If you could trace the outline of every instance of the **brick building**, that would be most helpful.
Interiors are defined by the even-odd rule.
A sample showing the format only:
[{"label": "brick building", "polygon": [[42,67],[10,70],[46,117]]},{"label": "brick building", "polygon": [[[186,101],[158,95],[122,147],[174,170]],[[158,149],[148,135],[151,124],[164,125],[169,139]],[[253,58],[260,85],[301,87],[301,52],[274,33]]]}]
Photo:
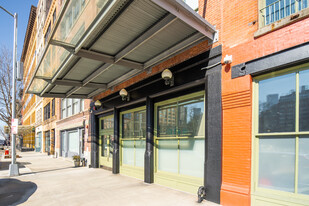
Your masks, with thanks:
[{"label": "brick building", "polygon": [[[222,182],[220,204],[228,205],[308,205],[308,199],[308,159],[304,158],[308,153],[308,149],[303,148],[309,144],[306,136],[308,129],[301,129],[302,123],[308,121],[307,109],[300,105],[308,104],[308,100],[302,97],[305,91],[300,92],[300,86],[308,86],[305,79],[308,60],[309,23],[308,14],[308,1],[271,1],[267,0],[251,1],[228,1],[207,0],[206,19],[219,30],[219,42],[222,46],[222,56],[231,55],[233,60],[231,64],[224,65],[222,69],[222,113],[223,117],[222,128]],[[200,12],[204,7],[201,0]]]},{"label": "brick building", "polygon": [[[307,92],[308,84],[308,4],[306,0],[297,1],[269,0],[250,1],[198,0],[198,13],[195,13],[197,2],[174,0],[169,1],[157,0],[129,1],[125,0],[109,1],[64,1],[59,11],[58,21],[47,41],[45,52],[26,92],[45,97],[59,97],[66,103],[60,108],[67,114],[73,107],[73,99],[91,99],[90,111],[66,116],[57,123],[59,139],[59,154],[82,153],[91,141],[91,167],[110,169],[115,174],[119,173],[138,178],[148,183],[155,183],[193,193],[199,191],[200,197],[224,205],[306,205],[308,201],[308,126]],[[64,147],[68,139],[80,136],[79,151],[76,144]]]},{"label": "brick building", "polygon": [[[23,62],[24,66],[24,85],[30,84],[29,83],[32,72],[36,65],[36,39],[37,41],[36,34],[36,23],[37,25],[36,16],[36,7],[32,6],[30,10],[28,23],[24,41],[22,54],[21,58],[21,62]],[[22,113],[22,125],[26,126],[30,126],[27,132],[22,135],[22,140],[20,140],[21,144],[21,147],[31,149],[35,149],[35,133],[33,130],[36,126],[36,101],[38,97],[34,95],[30,94],[23,93],[22,100],[23,98]]]}]

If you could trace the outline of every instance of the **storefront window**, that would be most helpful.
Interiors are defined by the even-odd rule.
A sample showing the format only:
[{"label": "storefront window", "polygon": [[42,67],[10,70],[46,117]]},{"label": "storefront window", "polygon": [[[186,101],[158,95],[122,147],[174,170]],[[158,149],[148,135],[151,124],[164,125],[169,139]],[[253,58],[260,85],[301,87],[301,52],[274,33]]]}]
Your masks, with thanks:
[{"label": "storefront window", "polygon": [[122,136],[121,140],[122,150],[122,164],[140,167],[144,167],[144,157],[146,142],[145,143],[146,133],[146,111],[138,109],[131,112],[126,112],[122,114]]},{"label": "storefront window", "polygon": [[[255,103],[258,107],[256,112],[255,121],[259,124],[255,124],[256,129],[255,140],[256,155],[254,159],[256,161],[255,176],[258,183],[255,190],[265,191],[262,189],[270,189],[280,193],[280,191],[291,193],[291,197],[295,197],[299,194],[309,194],[309,125],[308,127],[309,119],[309,72],[308,67],[299,67],[291,72],[272,74],[270,78],[266,76],[257,77],[255,81],[255,86],[256,96]],[[283,192],[281,196],[285,196]]]},{"label": "storefront window", "polygon": [[124,114],[123,115],[123,138],[145,138],[146,136],[146,111],[138,111],[140,112],[135,112]]},{"label": "storefront window", "polygon": [[173,100],[169,100],[157,104],[157,152],[158,170],[161,171],[202,178],[204,170],[203,168],[204,164],[205,121],[204,102],[204,97],[202,92],[191,95],[177,98]]},{"label": "storefront window", "polygon": [[259,83],[259,133],[285,132],[295,131],[295,100],[296,82],[295,73],[277,77],[270,79],[264,80]]},{"label": "storefront window", "polygon": [[299,116],[299,130],[302,131],[309,131],[309,87],[309,70],[305,70],[307,71],[303,71],[299,72]]}]

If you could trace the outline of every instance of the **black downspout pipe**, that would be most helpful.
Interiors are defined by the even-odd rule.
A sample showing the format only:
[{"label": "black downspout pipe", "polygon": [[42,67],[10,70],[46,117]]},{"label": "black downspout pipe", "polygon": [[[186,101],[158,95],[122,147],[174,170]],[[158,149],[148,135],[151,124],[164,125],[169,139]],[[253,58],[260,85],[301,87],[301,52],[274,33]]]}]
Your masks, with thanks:
[{"label": "black downspout pipe", "polygon": [[98,126],[97,118],[96,117],[93,108],[93,104],[91,104],[90,115],[90,127],[91,145],[91,165],[93,168],[97,168],[99,167],[98,156],[98,147],[99,145],[98,138],[99,140],[98,135],[99,135],[98,130],[99,129]]},{"label": "black downspout pipe", "polygon": [[119,156],[120,158],[119,151],[119,137],[120,139],[119,128],[120,121],[119,114],[119,109],[114,108],[114,135],[113,146],[114,144],[113,153],[113,166],[112,170],[113,174],[117,174],[119,173],[120,165],[120,161]]},{"label": "black downspout pipe", "polygon": [[144,173],[144,182],[149,183],[153,183],[154,181],[154,132],[154,106],[153,99],[148,97],[147,96],[146,103],[146,149],[144,158],[145,162]]},{"label": "black downspout pipe", "polygon": [[206,12],[207,4],[207,0],[204,0],[203,13],[203,15],[202,15],[205,20]]}]

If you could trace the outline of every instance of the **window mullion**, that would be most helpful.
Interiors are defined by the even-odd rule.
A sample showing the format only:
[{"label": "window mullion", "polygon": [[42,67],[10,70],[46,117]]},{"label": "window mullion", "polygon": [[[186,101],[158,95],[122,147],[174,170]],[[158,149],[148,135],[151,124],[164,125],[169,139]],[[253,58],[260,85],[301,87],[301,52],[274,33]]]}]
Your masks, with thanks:
[{"label": "window mullion", "polygon": [[[299,132],[299,72],[300,71],[296,72],[296,95],[295,112],[295,129],[296,133]],[[299,135],[295,136],[295,189],[294,191],[297,195],[298,191],[298,172],[299,154]]]},{"label": "window mullion", "polygon": [[299,150],[299,136],[296,136],[295,149],[295,187],[294,191],[296,195],[298,192],[298,172],[299,154],[298,156]]},{"label": "window mullion", "polygon": [[296,75],[296,92],[295,90],[296,94],[294,95],[296,95],[295,110],[295,131],[298,132],[299,132],[299,72],[297,72]]}]

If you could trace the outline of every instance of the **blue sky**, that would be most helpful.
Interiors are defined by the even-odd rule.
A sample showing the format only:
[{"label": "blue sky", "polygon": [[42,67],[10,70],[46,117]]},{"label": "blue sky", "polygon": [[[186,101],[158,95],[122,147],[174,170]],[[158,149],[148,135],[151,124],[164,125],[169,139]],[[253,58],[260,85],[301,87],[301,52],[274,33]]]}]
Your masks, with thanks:
[{"label": "blue sky", "polygon": [[[18,58],[19,60],[22,50],[23,44],[29,16],[31,5],[37,6],[38,0],[0,0],[0,5],[6,9],[13,14],[16,13],[18,14],[18,37],[17,42]],[[13,39],[14,23],[14,19],[9,15],[1,9],[0,12],[0,26],[1,30],[0,35],[0,43],[1,47],[3,45],[7,47],[8,49],[12,50],[13,46]]]},{"label": "blue sky", "polygon": [[[18,15],[18,37],[17,41],[18,59],[19,60],[22,52],[23,44],[29,16],[31,5],[37,6],[38,0],[0,0],[0,5],[3,7],[11,13],[17,13]],[[0,35],[0,46],[4,46],[8,49],[12,51],[13,45],[14,20],[11,16],[1,9],[0,10],[0,26],[1,30]],[[0,121],[0,127],[3,127],[4,123]],[[2,139],[1,135],[0,139]]]}]

